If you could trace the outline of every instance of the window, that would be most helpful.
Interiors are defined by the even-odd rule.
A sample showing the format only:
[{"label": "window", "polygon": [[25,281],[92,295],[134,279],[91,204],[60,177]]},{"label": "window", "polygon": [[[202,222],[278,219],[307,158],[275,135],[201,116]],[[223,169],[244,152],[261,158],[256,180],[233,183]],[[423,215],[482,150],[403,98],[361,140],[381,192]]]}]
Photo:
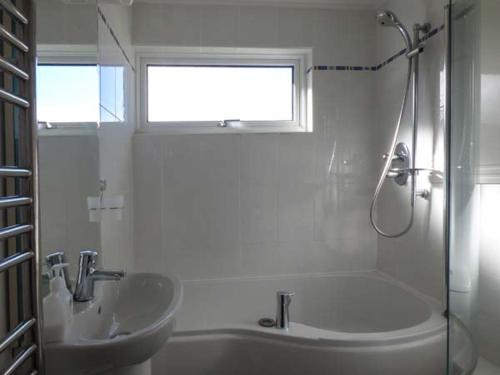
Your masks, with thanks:
[{"label": "window", "polygon": [[99,120],[99,80],[98,69],[96,65],[58,64],[43,64],[37,66],[37,118],[39,122],[58,123],[97,123]]},{"label": "window", "polygon": [[138,59],[141,71],[138,83],[141,89],[140,96],[139,120],[142,130],[160,129],[181,132],[205,132],[246,131],[308,131],[306,90],[307,86],[303,54],[293,54],[273,53],[262,55],[239,51],[232,54],[225,53],[208,55],[202,54],[195,55],[167,54],[161,57],[140,54]]},{"label": "window", "polygon": [[294,73],[294,67],[285,66],[273,67],[223,66],[154,66],[148,65],[147,70],[148,96],[148,122],[217,121],[228,119],[239,119],[243,121],[293,121]]}]

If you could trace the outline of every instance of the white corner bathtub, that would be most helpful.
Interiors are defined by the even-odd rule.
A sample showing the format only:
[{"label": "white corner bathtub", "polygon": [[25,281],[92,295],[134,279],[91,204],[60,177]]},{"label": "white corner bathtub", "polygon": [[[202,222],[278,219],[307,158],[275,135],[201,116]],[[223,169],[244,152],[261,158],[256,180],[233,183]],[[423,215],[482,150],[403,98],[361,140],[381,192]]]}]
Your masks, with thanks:
[{"label": "white corner bathtub", "polygon": [[[323,375],[443,375],[446,370],[446,321],[437,302],[379,273],[364,273],[266,278],[233,279],[184,282],[184,303],[179,317],[175,335],[153,359],[153,375]],[[288,290],[296,292],[291,307],[291,325],[288,331],[259,327],[257,321],[263,317],[274,317],[277,290]]]}]

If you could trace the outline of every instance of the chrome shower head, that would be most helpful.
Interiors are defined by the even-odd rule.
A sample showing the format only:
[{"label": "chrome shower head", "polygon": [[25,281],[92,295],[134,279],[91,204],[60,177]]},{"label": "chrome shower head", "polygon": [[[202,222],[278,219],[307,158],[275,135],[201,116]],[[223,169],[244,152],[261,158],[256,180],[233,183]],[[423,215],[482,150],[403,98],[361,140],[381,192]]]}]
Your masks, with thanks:
[{"label": "chrome shower head", "polygon": [[409,33],[402,23],[399,20],[393,12],[386,10],[381,10],[377,12],[376,18],[378,22],[381,26],[390,27],[394,27],[398,29],[402,36],[405,42],[408,51],[412,50],[412,39]]},{"label": "chrome shower head", "polygon": [[377,20],[381,26],[394,26],[399,22],[395,14],[390,11],[384,10],[379,10],[376,16]]}]

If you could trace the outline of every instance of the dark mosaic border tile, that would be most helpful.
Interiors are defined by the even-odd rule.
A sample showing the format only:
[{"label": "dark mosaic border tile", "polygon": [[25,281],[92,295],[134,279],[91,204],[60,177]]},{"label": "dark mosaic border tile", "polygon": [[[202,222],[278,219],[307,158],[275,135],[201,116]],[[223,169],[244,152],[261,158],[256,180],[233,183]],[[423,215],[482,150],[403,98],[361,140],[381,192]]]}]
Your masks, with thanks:
[{"label": "dark mosaic border tile", "polygon": [[[407,49],[402,49],[402,50],[393,55],[386,60],[379,64],[374,66],[349,66],[337,65],[339,66],[320,65],[309,67],[306,71],[306,75],[314,71],[377,71],[381,69],[394,61],[400,57],[405,55]],[[441,25],[423,36],[420,40],[421,42],[425,42],[436,35],[444,29],[444,25]]]}]

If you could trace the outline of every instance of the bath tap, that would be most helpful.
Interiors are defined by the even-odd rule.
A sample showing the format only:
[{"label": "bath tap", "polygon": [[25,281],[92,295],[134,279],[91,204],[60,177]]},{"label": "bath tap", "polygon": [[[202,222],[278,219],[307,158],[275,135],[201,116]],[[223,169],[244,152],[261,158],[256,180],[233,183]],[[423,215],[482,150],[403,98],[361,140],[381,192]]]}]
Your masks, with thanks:
[{"label": "bath tap", "polygon": [[289,328],[290,318],[289,307],[291,302],[291,298],[296,294],[294,292],[284,291],[278,291],[277,294],[277,303],[276,324],[276,328],[283,329],[287,330]]},{"label": "bath tap", "polygon": [[84,250],[80,252],[79,265],[77,279],[74,294],[74,300],[78,302],[84,302],[93,300],[94,296],[94,282],[97,280],[119,280],[125,277],[125,271],[116,271],[96,270],[96,264],[98,253],[92,250]]}]

